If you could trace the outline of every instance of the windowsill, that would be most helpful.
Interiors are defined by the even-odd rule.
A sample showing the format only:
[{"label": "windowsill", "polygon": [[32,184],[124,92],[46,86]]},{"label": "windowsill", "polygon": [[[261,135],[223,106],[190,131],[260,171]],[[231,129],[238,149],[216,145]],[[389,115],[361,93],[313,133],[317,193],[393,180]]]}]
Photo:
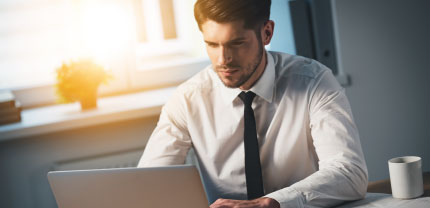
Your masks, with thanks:
[{"label": "windowsill", "polygon": [[23,110],[21,114],[22,119],[21,122],[10,124],[0,126],[0,142],[9,140],[62,131],[114,122],[159,115],[162,107],[170,96],[174,92],[175,87],[124,95],[98,99],[98,109],[85,111],[81,111],[79,103],[66,104]]}]

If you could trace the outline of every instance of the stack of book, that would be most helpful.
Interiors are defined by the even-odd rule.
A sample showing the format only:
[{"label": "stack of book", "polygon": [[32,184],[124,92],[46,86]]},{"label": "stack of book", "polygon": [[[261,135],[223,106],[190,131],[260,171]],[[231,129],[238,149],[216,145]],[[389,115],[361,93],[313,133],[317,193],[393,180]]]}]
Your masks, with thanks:
[{"label": "stack of book", "polygon": [[0,91],[0,125],[18,122],[21,120],[21,108],[18,102],[15,101],[15,98],[13,94],[9,91]]}]

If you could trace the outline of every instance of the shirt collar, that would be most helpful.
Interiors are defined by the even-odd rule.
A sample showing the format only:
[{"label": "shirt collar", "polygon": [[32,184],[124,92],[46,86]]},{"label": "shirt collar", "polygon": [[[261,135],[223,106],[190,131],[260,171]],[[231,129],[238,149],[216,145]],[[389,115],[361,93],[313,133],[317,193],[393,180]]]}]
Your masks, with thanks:
[{"label": "shirt collar", "polygon": [[274,61],[272,55],[268,52],[266,52],[267,62],[267,64],[263,73],[259,79],[250,90],[263,99],[270,103],[273,101],[274,88],[275,82],[275,72]]},{"label": "shirt collar", "polygon": [[[273,101],[273,97],[275,81],[275,72],[274,61],[272,55],[268,52],[266,52],[267,64],[263,73],[259,79],[250,90],[263,99],[270,103]],[[227,103],[232,103],[238,96],[242,91],[238,88],[229,88],[224,85],[211,66],[211,74],[218,88],[221,90],[221,95],[223,100]]]}]

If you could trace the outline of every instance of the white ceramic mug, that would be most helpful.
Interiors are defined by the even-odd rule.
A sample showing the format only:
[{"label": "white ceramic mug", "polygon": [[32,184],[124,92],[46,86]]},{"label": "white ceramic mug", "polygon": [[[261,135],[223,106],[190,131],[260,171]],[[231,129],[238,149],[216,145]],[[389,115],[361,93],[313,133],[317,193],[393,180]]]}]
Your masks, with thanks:
[{"label": "white ceramic mug", "polygon": [[421,196],[423,192],[422,165],[420,157],[412,156],[407,156],[403,157],[399,157],[388,160],[389,166],[389,170],[391,186],[392,194],[394,198],[404,199],[408,199],[415,198]]}]

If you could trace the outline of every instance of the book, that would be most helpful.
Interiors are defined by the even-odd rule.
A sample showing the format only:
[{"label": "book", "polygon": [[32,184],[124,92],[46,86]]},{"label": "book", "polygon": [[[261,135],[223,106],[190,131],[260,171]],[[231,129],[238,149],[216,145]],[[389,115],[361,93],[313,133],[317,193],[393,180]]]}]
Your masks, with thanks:
[{"label": "book", "polygon": [[1,91],[0,92],[0,109],[9,108],[14,108],[15,106],[15,97],[12,92],[5,90]]},{"label": "book", "polygon": [[15,106],[14,107],[0,108],[0,117],[14,114],[20,114],[22,110],[21,106],[19,102],[15,102]]},{"label": "book", "polygon": [[5,116],[1,116],[0,119],[0,125],[9,124],[9,123],[13,123],[21,121],[21,115],[19,114],[13,114],[11,115]]}]

